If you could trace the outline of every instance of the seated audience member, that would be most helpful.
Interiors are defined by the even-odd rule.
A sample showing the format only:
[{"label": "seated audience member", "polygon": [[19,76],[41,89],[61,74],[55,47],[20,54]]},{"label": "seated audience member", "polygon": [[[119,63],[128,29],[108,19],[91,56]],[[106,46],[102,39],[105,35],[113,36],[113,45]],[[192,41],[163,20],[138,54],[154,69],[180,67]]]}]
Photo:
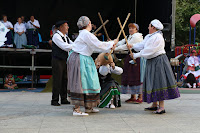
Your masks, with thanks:
[{"label": "seated audience member", "polygon": [[6,37],[7,37],[7,41],[4,43],[7,45],[13,44],[13,36],[12,29],[13,31],[13,26],[11,22],[7,20],[7,16],[5,15],[3,15],[3,18],[2,22],[5,26],[6,27],[11,31],[7,32]]},{"label": "seated audience member", "polygon": [[52,47],[52,38],[54,33],[56,33],[57,29],[55,25],[53,25],[52,28],[52,30],[50,30],[50,38],[48,42],[51,47]]},{"label": "seated audience member", "polygon": [[27,25],[27,39],[28,45],[33,45],[37,47],[38,47],[39,41],[38,30],[40,27],[39,21],[35,19],[33,15],[29,18],[31,19],[27,22],[26,27]]},{"label": "seated audience member", "polygon": [[22,48],[22,45],[27,45],[27,40],[25,32],[26,32],[25,24],[22,23],[22,21],[21,17],[20,18],[19,16],[17,21],[18,21],[14,26],[14,33],[15,31],[14,38],[14,42],[16,46],[16,48]]},{"label": "seated audience member", "polygon": [[190,72],[187,76],[186,80],[185,81],[185,82],[187,86],[187,87],[192,88],[196,88],[197,86],[198,80],[196,80],[195,76],[191,73]]},{"label": "seated audience member", "polygon": [[6,89],[17,89],[17,87],[18,89],[17,84],[15,84],[15,82],[14,78],[12,74],[8,74],[8,76],[6,78],[4,86]]},{"label": "seated audience member", "polygon": [[21,16],[22,22],[25,26],[26,27],[25,17],[23,16]]},{"label": "seated audience member", "polygon": [[192,52],[192,55],[188,58],[187,62],[188,68],[187,67],[187,72],[184,76],[186,80],[185,80],[187,84],[188,87],[191,88],[196,88],[197,84],[198,83],[196,79],[198,79],[200,76],[200,69],[199,64],[200,66],[199,60],[197,56],[197,54],[195,50],[192,50],[191,54]]},{"label": "seated audience member", "polygon": [[[99,32],[96,34],[95,35],[99,40],[103,41],[102,35],[104,35],[100,32]],[[92,28],[91,33],[94,33],[97,29],[96,25],[94,24],[92,24]]]}]

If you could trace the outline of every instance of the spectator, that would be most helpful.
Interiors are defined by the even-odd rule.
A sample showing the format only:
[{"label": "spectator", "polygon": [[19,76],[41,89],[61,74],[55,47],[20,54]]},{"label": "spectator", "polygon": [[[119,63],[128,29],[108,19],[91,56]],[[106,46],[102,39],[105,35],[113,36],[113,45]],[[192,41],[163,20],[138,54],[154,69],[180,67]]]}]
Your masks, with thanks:
[{"label": "spectator", "polygon": [[186,74],[185,73],[184,78],[186,78],[186,80],[185,80],[187,84],[188,87],[191,88],[196,88],[198,81],[195,79],[198,79],[200,76],[200,69],[199,65],[200,65],[197,55],[196,50],[192,50],[191,54],[192,52],[192,55],[188,58],[187,63],[188,67],[187,70],[188,70]]},{"label": "spectator", "polygon": [[17,22],[18,21],[14,26],[14,31],[15,33],[14,38],[14,42],[16,46],[16,48],[22,48],[22,45],[27,45],[27,40],[25,32],[26,32],[25,24],[21,22],[23,21],[22,20],[21,17],[18,17],[18,18]]},{"label": "spectator", "polygon": [[13,31],[13,26],[11,22],[7,20],[7,16],[5,15],[3,15],[3,18],[2,22],[5,26],[6,27],[11,31],[7,32],[6,37],[7,37],[7,41],[4,43],[7,45],[13,44],[13,36],[12,29]]},{"label": "spectator", "polygon": [[35,19],[33,15],[29,18],[31,19],[27,22],[27,39],[28,45],[33,45],[37,47],[39,43],[38,28],[39,30],[40,26],[39,21]]},{"label": "spectator", "polygon": [[[92,28],[91,33],[94,33],[97,29],[96,25],[94,24],[92,24]],[[94,35],[96,36],[99,40],[102,40],[102,33],[98,33]]]},{"label": "spectator", "polygon": [[25,28],[27,23],[25,21],[25,17],[23,16],[21,16],[22,22],[25,26]]},{"label": "spectator", "polygon": [[6,78],[5,82],[4,87],[8,89],[17,89],[17,87],[18,89],[17,84],[15,84],[15,82],[14,78],[12,74],[8,74],[8,76]]},{"label": "spectator", "polygon": [[48,42],[51,47],[52,47],[52,38],[54,34],[55,32],[56,34],[57,29],[55,25],[53,25],[52,28],[52,30],[50,30],[50,38]]}]

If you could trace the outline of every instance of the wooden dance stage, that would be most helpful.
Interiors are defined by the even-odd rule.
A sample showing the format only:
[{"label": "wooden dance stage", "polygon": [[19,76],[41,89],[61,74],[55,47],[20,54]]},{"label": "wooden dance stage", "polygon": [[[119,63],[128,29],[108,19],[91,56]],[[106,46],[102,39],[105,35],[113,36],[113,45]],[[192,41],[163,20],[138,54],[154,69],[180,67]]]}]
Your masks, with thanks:
[{"label": "wooden dance stage", "polygon": [[[36,82],[35,80],[41,75],[52,75],[52,73],[51,68],[52,70],[51,61],[51,54],[52,50],[50,49],[25,49],[5,48],[0,48],[0,61],[1,59],[0,66],[0,71],[1,73],[0,78],[4,78],[7,74],[11,73],[14,75],[32,75],[32,79],[31,88],[33,88],[33,85],[37,83]],[[128,52],[126,51],[122,51],[124,52],[115,52],[116,56],[120,59],[124,57]],[[93,59],[94,59],[97,57],[98,53],[96,52],[92,55]]]}]

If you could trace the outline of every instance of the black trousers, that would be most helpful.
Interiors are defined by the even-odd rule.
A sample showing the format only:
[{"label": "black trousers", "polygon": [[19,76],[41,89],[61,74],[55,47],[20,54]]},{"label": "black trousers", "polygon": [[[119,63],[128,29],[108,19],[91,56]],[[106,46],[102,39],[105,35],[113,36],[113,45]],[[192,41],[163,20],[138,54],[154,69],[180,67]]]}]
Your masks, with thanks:
[{"label": "black trousers", "polygon": [[52,58],[52,67],[53,81],[52,98],[52,102],[58,102],[59,100],[59,96],[61,97],[61,101],[67,99],[67,69],[66,60],[56,59],[58,58]]}]

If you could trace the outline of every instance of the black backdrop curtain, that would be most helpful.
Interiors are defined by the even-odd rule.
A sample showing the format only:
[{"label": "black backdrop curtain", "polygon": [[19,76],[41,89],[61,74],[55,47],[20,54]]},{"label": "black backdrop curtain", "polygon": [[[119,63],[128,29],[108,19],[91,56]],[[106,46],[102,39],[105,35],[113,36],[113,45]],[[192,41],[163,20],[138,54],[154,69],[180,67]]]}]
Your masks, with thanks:
[{"label": "black backdrop curtain", "polygon": [[[12,22],[13,25],[17,22],[17,17],[23,15],[28,22],[30,15],[34,15],[35,19],[39,20],[40,25],[41,27],[39,31],[41,33],[43,41],[49,39],[49,33],[51,29],[52,25],[54,25],[56,21],[61,20],[68,20],[70,28],[68,33],[77,33],[78,29],[76,25],[78,18],[83,15],[88,16],[91,20],[93,24],[94,22],[97,26],[100,26],[100,22],[97,13],[100,12],[104,21],[109,18],[109,22],[106,26],[108,32],[111,39],[115,39],[120,29],[116,18],[119,17],[123,24],[123,22],[130,11],[131,15],[127,24],[130,22],[135,22],[135,0],[124,0],[120,1],[112,0],[103,0],[99,1],[89,0],[84,1],[76,0],[36,0],[32,1],[26,0],[4,0],[0,7],[0,15],[5,14],[8,16],[8,20]],[[137,22],[140,27],[140,32],[144,34],[144,37],[148,32],[148,25],[152,19],[158,18],[161,22],[166,23],[171,23],[171,8],[172,10],[171,0],[137,0]],[[126,25],[125,31],[128,35],[128,29]]]}]

